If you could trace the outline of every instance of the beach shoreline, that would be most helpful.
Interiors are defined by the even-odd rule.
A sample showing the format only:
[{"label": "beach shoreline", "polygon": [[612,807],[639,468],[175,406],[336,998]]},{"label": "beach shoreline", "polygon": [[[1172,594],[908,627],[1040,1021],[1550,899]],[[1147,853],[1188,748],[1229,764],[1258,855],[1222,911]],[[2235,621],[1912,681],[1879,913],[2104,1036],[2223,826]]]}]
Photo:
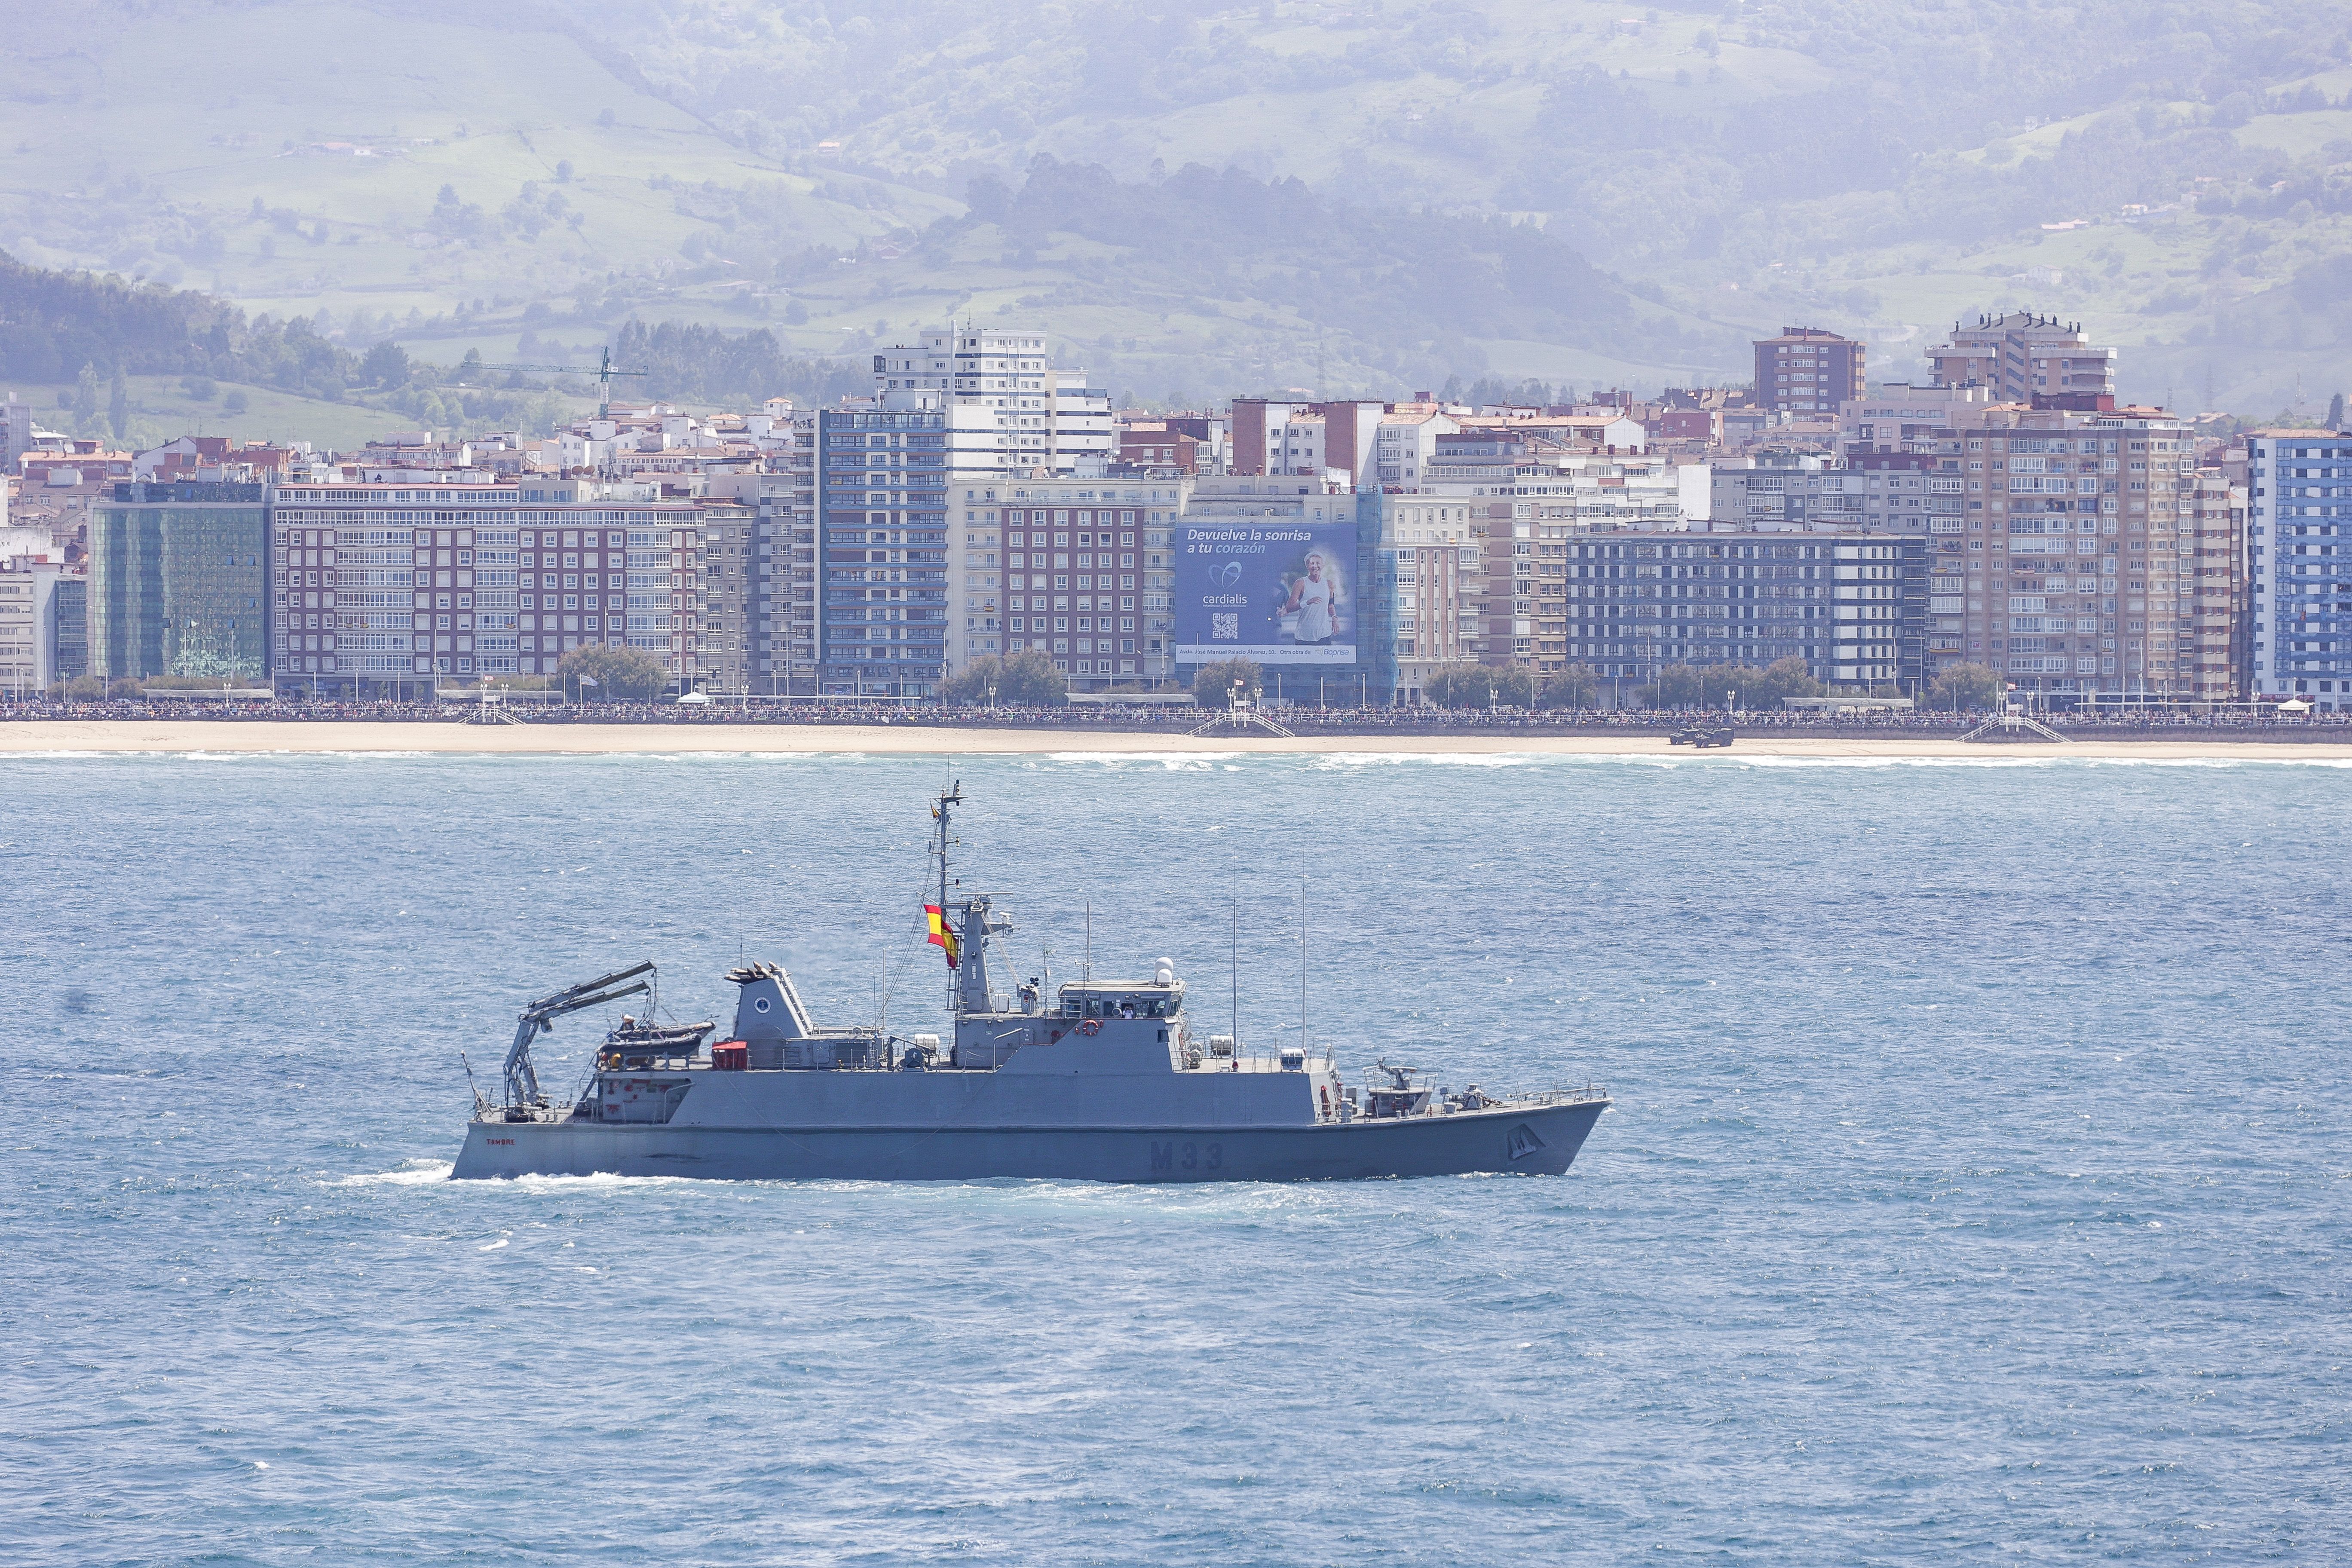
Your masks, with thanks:
[{"label": "beach shoreline", "polygon": [[2352,743],[2256,742],[2196,738],[2084,739],[2069,742],[1971,743],[1947,737],[1892,734],[1885,739],[1810,738],[1782,733],[1741,734],[1730,749],[1696,753],[1661,735],[1465,732],[1457,734],[1188,735],[1124,730],[962,728],[908,725],[541,724],[482,725],[408,721],[30,721],[0,724],[0,754],[205,752],[244,754],[414,753],[581,756],[706,754],[1041,755],[1359,755],[1652,757],[1887,759],[2056,759],[2158,762],[2352,762]]}]

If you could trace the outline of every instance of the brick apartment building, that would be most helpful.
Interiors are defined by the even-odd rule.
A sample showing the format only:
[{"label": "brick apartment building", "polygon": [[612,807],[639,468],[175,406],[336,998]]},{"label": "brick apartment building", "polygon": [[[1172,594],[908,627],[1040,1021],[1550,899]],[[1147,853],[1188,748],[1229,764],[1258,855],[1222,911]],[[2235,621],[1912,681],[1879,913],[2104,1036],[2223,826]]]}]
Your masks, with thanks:
[{"label": "brick apartment building", "polygon": [[1823,329],[1789,325],[1778,337],[1754,341],[1756,392],[1759,404],[1768,411],[1809,416],[1834,416],[1843,403],[1863,396],[1867,344]]}]

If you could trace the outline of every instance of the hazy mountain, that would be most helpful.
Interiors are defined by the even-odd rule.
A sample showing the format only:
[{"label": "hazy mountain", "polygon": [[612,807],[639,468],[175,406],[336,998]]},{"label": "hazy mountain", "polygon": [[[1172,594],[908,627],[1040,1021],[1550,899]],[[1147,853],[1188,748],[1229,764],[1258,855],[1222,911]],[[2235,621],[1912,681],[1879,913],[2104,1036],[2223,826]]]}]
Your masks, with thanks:
[{"label": "hazy mountain", "polygon": [[1650,384],[1742,374],[1748,334],[1800,320],[1865,333],[1895,374],[1956,317],[2014,303],[2076,318],[2124,346],[2126,392],[2266,415],[2301,390],[2314,405],[2344,381],[2352,316],[2337,257],[2352,248],[2352,11],[2341,5],[1809,0],[1641,9],[1560,1],[1265,3],[1222,11],[1058,0],[774,5],[608,0],[524,9],[331,0],[310,6],[70,4],[19,12],[0,110],[0,243],[32,262],[112,268],[217,289],[253,311],[310,316],[354,348],[391,332],[420,353],[510,355],[527,326],[544,353],[603,342],[630,317],[771,330],[790,353],[852,352],[954,310],[1049,324],[1112,387],[1149,399],[1268,386],[1392,391],[1454,371]]}]

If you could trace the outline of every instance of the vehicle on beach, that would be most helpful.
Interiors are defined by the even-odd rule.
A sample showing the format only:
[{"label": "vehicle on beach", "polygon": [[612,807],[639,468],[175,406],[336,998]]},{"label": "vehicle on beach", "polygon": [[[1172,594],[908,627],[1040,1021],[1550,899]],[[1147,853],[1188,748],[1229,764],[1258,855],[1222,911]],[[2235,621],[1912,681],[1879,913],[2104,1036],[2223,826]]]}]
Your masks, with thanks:
[{"label": "vehicle on beach", "polygon": [[1727,723],[1695,723],[1683,727],[1673,733],[1669,743],[1676,745],[1690,745],[1696,749],[1731,746],[1735,734]]},{"label": "vehicle on beach", "polygon": [[542,998],[521,1012],[496,1104],[479,1093],[453,1174],[457,1179],[603,1173],[745,1179],[962,1180],[1014,1177],[1141,1183],[1351,1179],[1471,1173],[1564,1173],[1612,1100],[1598,1088],[1506,1095],[1437,1086],[1422,1068],[1378,1062],[1361,1087],[1345,1082],[1331,1047],[1308,1042],[1303,997],[1299,1043],[1264,1048],[1198,1026],[1172,961],[1160,957],[1145,977],[1054,983],[1050,973],[1000,990],[994,966],[1011,923],[984,895],[949,902],[950,815],[963,800],[952,788],[933,805],[938,902],[926,905],[929,936],[947,959],[952,1037],[896,1036],[872,1026],[819,1026],[780,965],[748,962],[727,973],[739,993],[729,1035],[703,1047],[716,1023],[662,1026],[633,1016],[609,1035],[574,1097],[559,1101],[542,1090],[530,1046],[559,1016],[653,991],[655,965],[642,963]]}]

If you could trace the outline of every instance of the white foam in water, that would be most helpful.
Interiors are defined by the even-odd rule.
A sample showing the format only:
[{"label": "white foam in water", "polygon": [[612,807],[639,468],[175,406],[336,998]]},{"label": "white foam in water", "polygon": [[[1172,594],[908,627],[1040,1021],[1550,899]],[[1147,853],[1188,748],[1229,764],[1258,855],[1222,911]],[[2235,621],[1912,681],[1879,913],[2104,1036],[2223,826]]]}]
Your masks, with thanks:
[{"label": "white foam in water", "polygon": [[1213,764],[1235,761],[1243,753],[1230,752],[1072,752],[1049,753],[1047,759],[1055,763],[1118,765],[1131,763],[1160,766],[1171,771],[1209,771]]},{"label": "white foam in water", "polygon": [[1309,765],[1318,768],[1329,768],[1416,764],[1483,768],[1508,768],[1557,760],[1539,753],[1521,752],[1333,752],[1314,757]]},{"label": "white foam in water", "polygon": [[326,1184],[339,1186],[400,1185],[423,1185],[450,1181],[455,1163],[446,1161],[413,1160],[390,1172],[352,1174],[331,1182]]}]

